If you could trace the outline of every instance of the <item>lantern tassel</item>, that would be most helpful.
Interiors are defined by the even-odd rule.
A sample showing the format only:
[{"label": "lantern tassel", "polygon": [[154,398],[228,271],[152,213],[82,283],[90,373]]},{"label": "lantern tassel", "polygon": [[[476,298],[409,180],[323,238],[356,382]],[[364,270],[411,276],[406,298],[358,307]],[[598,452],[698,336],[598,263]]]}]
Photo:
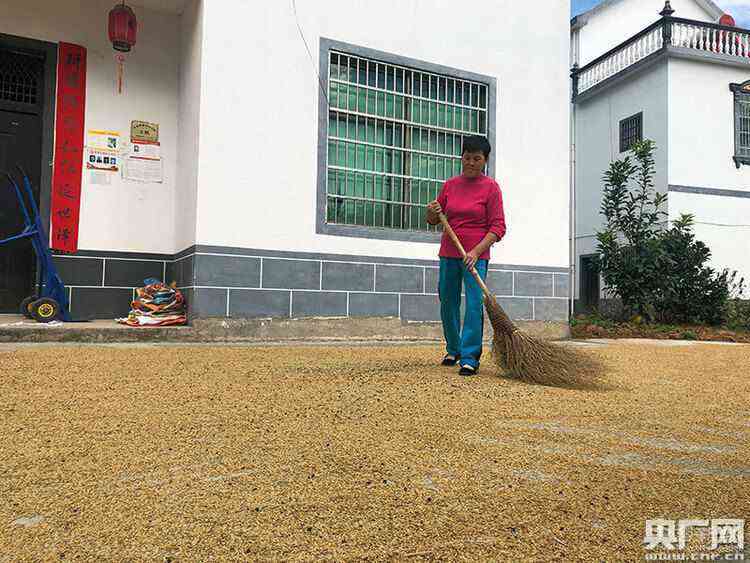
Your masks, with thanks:
[{"label": "lantern tassel", "polygon": [[121,96],[123,92],[124,80],[124,70],[125,56],[122,54],[116,54],[117,68],[117,94]]}]

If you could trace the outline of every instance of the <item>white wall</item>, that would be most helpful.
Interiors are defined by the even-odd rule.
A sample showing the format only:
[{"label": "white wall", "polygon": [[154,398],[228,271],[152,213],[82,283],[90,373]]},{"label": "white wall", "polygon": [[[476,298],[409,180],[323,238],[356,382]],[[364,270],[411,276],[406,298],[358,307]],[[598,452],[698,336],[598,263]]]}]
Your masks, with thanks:
[{"label": "white wall", "polygon": [[[664,0],[622,0],[598,11],[593,12],[587,24],[580,29],[580,53],[579,66],[583,66],[633,36],[659,19],[664,6]],[[674,16],[701,21],[715,21],[712,17],[693,0],[671,0],[671,4],[675,12]]]},{"label": "white wall", "polygon": [[177,160],[177,188],[174,192],[175,228],[175,251],[180,251],[195,244],[196,239],[197,209],[197,193],[199,169],[199,155],[202,82],[204,75],[202,51],[203,47],[203,0],[191,0],[187,3],[181,18],[180,70],[179,75],[179,152]]},{"label": "white wall", "polygon": [[669,177],[670,184],[730,189],[750,190],[750,167],[744,166],[737,170],[732,159],[734,152],[734,97],[729,88],[729,83],[742,83],[750,78],[750,68],[744,69],[711,62],[673,59],[669,63],[670,160]]},{"label": "white wall", "polygon": [[632,76],[628,80],[607,89],[576,105],[576,256],[593,253],[596,247],[595,232],[604,225],[600,210],[603,186],[602,176],[612,160],[624,158],[628,154],[619,152],[619,121],[643,111],[643,139],[652,139],[656,144],[655,159],[656,169],[654,180],[656,191],[665,194],[667,185],[667,160],[671,149],[668,145],[667,104],[667,64],[662,62]]},{"label": "white wall", "polygon": [[159,123],[164,163],[164,184],[150,185],[129,183],[116,176],[108,186],[90,185],[85,169],[82,188],[79,242],[80,249],[131,251],[174,252],[174,219],[173,206],[176,181],[179,19],[177,15],[167,15],[136,8],[136,14],[141,25],[137,45],[125,64],[126,92],[121,97],[115,94],[115,65],[114,52],[107,38],[107,15],[115,3],[107,0],[4,0],[0,17],[0,32],[39,40],[76,43],[88,49],[86,129],[119,130],[123,139],[129,139],[130,120],[144,120]]},{"label": "white wall", "polygon": [[[219,5],[205,4],[204,66],[207,72],[202,111],[197,243],[269,249],[359,254],[393,257],[435,258],[438,245],[319,235],[315,234],[318,127],[318,80],[297,29],[289,2],[253,3],[236,0],[225,0]],[[318,66],[320,36],[496,77],[498,82],[497,135],[497,177],[504,191],[509,229],[507,238],[493,250],[493,262],[563,266],[568,265],[568,99],[559,92],[568,92],[568,0],[546,3],[544,17],[515,0],[482,0],[471,5],[472,17],[457,18],[456,4],[448,0],[383,0],[378,3],[337,0],[318,1],[298,0],[299,20]]]},{"label": "white wall", "polygon": [[[750,79],[750,70],[716,63],[671,59],[669,65],[669,118],[670,140],[669,183],[673,185],[738,190],[750,194],[750,167],[746,166],[737,169],[732,159],[734,152],[734,118],[733,95],[729,88],[730,83],[740,83]],[[691,213],[695,215],[697,237],[708,245],[713,254],[712,265],[721,268],[737,269],[750,281],[750,207],[750,199],[671,192],[669,197],[670,219],[676,218],[681,213]]]},{"label": "white wall", "polygon": [[[746,284],[750,284],[750,198],[724,197],[709,195],[674,192],[669,193],[669,219],[674,220],[682,213],[694,214],[696,223],[694,230],[697,239],[702,241],[708,246],[712,253],[711,265],[718,269],[738,270],[738,275],[745,278]],[[746,292],[745,297],[750,296],[750,292]]]}]

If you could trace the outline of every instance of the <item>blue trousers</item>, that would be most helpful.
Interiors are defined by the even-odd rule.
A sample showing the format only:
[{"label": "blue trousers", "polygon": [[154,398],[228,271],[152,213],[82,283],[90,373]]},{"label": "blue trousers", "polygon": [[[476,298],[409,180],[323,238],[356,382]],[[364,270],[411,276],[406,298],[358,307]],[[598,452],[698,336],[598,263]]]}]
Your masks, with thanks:
[{"label": "blue trousers", "polygon": [[[462,358],[460,363],[478,367],[482,351],[483,329],[484,322],[483,297],[481,289],[472,275],[465,267],[462,259],[440,257],[440,264],[438,289],[441,307],[441,314],[447,354]],[[482,279],[487,279],[488,260],[478,260],[475,266]],[[466,299],[466,308],[463,321],[463,331],[460,324],[462,283],[465,287]]]}]

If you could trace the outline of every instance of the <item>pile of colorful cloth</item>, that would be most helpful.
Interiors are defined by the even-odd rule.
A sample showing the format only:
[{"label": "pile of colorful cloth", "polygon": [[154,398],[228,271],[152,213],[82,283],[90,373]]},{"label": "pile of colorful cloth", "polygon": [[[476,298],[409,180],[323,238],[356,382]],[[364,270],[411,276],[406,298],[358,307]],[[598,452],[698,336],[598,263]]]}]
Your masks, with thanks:
[{"label": "pile of colorful cloth", "polygon": [[155,326],[166,326],[183,325],[187,323],[186,306],[185,300],[181,292],[173,285],[169,286],[155,279],[147,279],[143,288],[136,289],[137,297],[131,304],[131,310],[127,318],[116,319],[118,323],[136,327]]}]

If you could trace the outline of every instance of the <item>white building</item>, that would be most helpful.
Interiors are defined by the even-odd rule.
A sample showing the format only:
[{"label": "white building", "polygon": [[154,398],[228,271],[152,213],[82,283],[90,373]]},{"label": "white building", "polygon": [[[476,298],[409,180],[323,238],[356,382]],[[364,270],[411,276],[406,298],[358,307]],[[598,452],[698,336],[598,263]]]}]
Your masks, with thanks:
[{"label": "white building", "polygon": [[[140,26],[136,45],[125,61],[123,91],[118,90],[119,70],[107,34],[107,15],[115,0],[5,0],[0,18],[0,80],[35,85],[37,96],[23,108],[0,89],[0,139],[21,114],[34,116],[13,133],[16,150],[0,144],[0,167],[9,168],[21,153],[39,188],[43,216],[50,217],[55,142],[56,66],[61,42],[86,48],[85,144],[91,130],[120,133],[120,162],[127,154],[133,120],[159,124],[163,182],[134,182],[122,172],[82,172],[78,250],[55,259],[71,292],[72,312],[111,317],[126,314],[133,291],[148,277],[174,279],[185,290],[193,317],[399,317],[406,321],[438,320],[437,273],[438,233],[426,229],[423,206],[435,196],[443,180],[459,171],[461,136],[475,132],[487,134],[494,148],[489,167],[503,188],[509,234],[493,251],[489,282],[515,319],[566,321],[568,308],[569,262],[569,103],[560,93],[568,88],[568,1],[548,2],[543,17],[514,0],[480,0],[472,5],[472,16],[459,16],[455,4],[446,0],[347,2],[342,0],[253,2],[237,0],[131,0]],[[33,274],[20,248],[0,248],[5,311],[12,310],[31,285]],[[11,224],[11,212],[0,217]]]},{"label": "white building", "polygon": [[652,139],[657,144],[655,185],[658,192],[668,194],[668,216],[671,221],[683,213],[694,214],[696,236],[711,248],[713,267],[733,269],[750,280],[750,181],[748,124],[750,93],[729,89],[750,80],[750,31],[716,24],[723,12],[711,0],[671,0],[672,15],[662,0],[607,0],[592,10],[573,19],[571,37],[572,62],[579,66],[573,74],[573,113],[575,173],[575,252],[577,269],[575,294],[586,306],[596,303],[599,293],[599,277],[591,270],[589,258],[596,252],[595,231],[603,226],[600,210],[603,173],[612,160],[624,157],[630,141],[643,138]]}]

